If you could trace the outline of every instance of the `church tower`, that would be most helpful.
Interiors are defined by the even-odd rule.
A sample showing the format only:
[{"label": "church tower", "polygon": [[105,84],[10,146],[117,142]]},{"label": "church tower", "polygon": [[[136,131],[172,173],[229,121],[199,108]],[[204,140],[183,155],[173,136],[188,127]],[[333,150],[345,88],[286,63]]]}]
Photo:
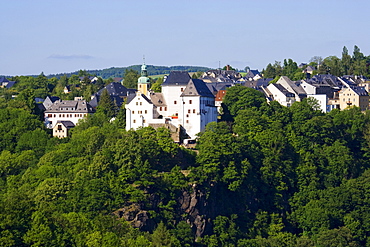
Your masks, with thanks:
[{"label": "church tower", "polygon": [[147,95],[148,91],[148,87],[150,82],[149,76],[148,78],[147,68],[144,61],[142,66],[141,67],[141,75],[138,79],[138,93],[142,94]]}]

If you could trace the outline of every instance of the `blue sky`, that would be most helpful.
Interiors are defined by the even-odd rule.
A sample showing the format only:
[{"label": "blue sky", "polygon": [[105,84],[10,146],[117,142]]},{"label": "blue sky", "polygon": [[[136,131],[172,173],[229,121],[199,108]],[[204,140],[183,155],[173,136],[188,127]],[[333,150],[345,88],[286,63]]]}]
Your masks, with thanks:
[{"label": "blue sky", "polygon": [[370,1],[366,0],[315,0],[307,1],[285,0],[261,0],[257,1],[241,0],[154,0],[36,0],[0,0],[0,29],[1,33],[0,46],[0,75],[9,75],[50,74],[76,71],[80,69],[102,69],[112,67],[123,67],[141,63],[144,54],[147,64],[171,66],[178,65],[193,65],[217,68],[219,63],[242,69],[246,66],[261,70],[269,63],[291,58],[298,63],[307,62],[314,56],[341,56],[343,46],[347,47],[352,55],[353,46],[357,45],[365,55],[370,55],[369,22],[367,15],[370,9]]}]

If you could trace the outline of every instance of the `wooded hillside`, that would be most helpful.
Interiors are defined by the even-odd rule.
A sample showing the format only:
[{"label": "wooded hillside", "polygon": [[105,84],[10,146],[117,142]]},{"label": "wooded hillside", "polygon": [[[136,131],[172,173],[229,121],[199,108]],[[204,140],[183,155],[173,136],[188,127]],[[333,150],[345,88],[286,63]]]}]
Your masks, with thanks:
[{"label": "wooded hillside", "polygon": [[167,130],[147,128],[136,131],[125,131],[119,121],[110,122],[104,111],[100,111],[75,128],[70,138],[60,140],[52,137],[21,97],[11,100],[0,99],[0,241],[3,246],[364,246],[369,245],[369,202],[370,114],[354,107],[344,111],[334,110],[327,115],[315,110],[315,102],[305,101],[295,103],[288,109],[275,102],[267,103],[263,95],[253,89],[237,86],[229,89],[224,102],[224,121],[209,124],[206,131],[199,136],[198,153],[184,149],[173,143]]}]

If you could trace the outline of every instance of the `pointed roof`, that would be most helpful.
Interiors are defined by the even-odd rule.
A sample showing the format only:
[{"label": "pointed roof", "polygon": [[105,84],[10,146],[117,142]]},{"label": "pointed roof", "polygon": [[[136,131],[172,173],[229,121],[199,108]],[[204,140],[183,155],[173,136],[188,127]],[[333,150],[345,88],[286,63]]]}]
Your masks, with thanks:
[{"label": "pointed roof", "polygon": [[185,89],[181,95],[181,97],[186,96],[199,96],[215,98],[212,92],[209,89],[204,81],[199,79],[190,79]]},{"label": "pointed roof", "polygon": [[9,80],[8,80],[4,77],[0,77],[0,83],[7,82],[9,82]]},{"label": "pointed roof", "polygon": [[94,97],[89,103],[93,108],[97,107],[101,95],[105,89],[106,89],[112,101],[119,107],[123,104],[125,96],[126,98],[128,94],[128,89],[125,87],[120,83],[116,82],[112,82],[97,92],[94,96]]},{"label": "pointed roof", "polygon": [[171,71],[171,72],[164,82],[163,81],[162,87],[165,86],[186,86],[191,78],[188,72],[184,71]]}]

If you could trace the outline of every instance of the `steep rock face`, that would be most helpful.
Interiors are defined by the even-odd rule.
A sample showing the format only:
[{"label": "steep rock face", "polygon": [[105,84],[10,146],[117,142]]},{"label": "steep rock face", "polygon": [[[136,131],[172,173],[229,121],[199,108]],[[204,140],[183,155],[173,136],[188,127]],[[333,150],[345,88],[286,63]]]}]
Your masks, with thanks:
[{"label": "steep rock face", "polygon": [[180,203],[181,213],[186,213],[186,221],[190,224],[192,228],[195,232],[196,237],[201,237],[205,233],[206,233],[210,224],[210,216],[208,208],[208,203],[206,199],[206,195],[200,190],[193,186],[193,192],[184,191],[178,201]]},{"label": "steep rock face", "polygon": [[[225,202],[217,199],[217,193],[212,193],[214,196],[207,198],[206,194],[199,188],[195,184],[191,190],[184,190],[178,198],[177,201],[177,207],[173,209],[175,214],[177,216],[177,220],[185,220],[190,225],[194,232],[196,237],[201,237],[205,234],[211,233],[211,220],[213,219],[222,212],[225,212]],[[152,231],[155,227],[155,221],[143,205],[137,203],[133,203],[112,213],[118,218],[123,218],[127,221],[134,227],[144,231]],[[157,207],[160,203],[159,196],[151,195],[149,200],[150,210],[161,210]],[[212,188],[217,190],[217,185]]]},{"label": "steep rock face", "polygon": [[132,204],[126,207],[117,210],[112,214],[114,215],[118,218],[123,218],[130,223],[133,227],[138,228],[145,231],[150,230],[152,230],[154,226],[154,222],[150,219],[150,215],[149,214],[146,210],[142,210],[139,204],[135,203]]}]

